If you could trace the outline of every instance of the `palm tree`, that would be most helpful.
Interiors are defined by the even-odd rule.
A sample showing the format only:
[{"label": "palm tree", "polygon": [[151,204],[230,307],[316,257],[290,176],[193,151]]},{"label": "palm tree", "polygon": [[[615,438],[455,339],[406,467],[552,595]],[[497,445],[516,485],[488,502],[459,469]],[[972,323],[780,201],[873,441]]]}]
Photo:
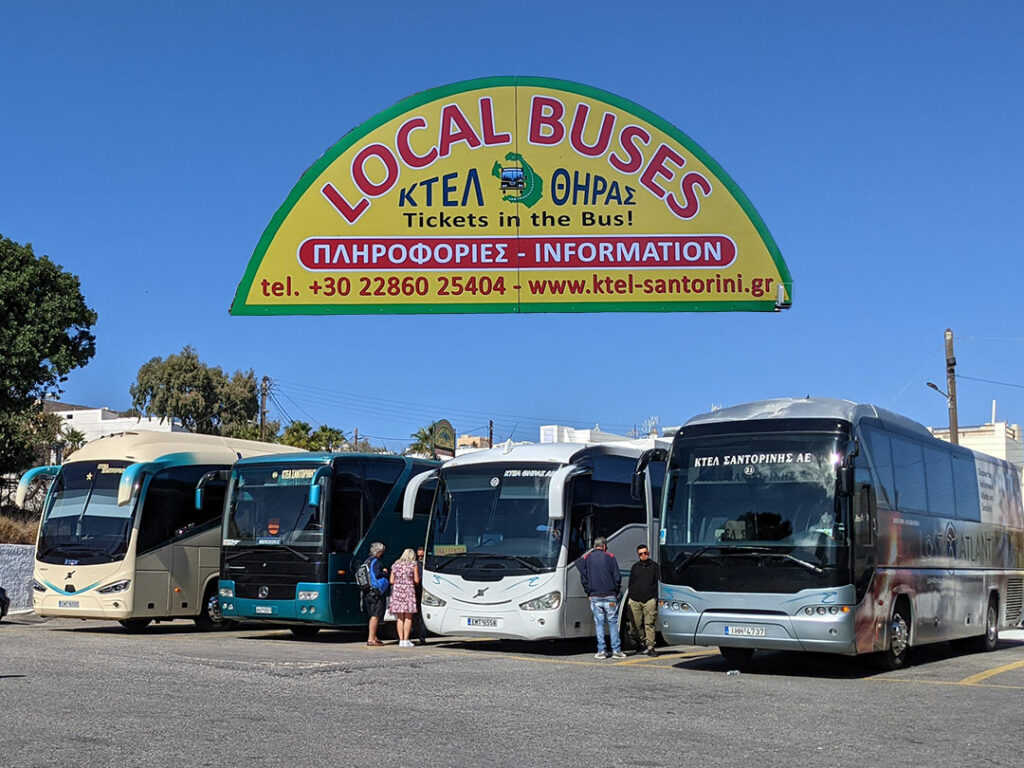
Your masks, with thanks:
[{"label": "palm tree", "polygon": [[414,433],[409,436],[414,440],[405,450],[406,455],[418,455],[433,458],[434,454],[434,440],[433,435],[436,422],[434,422],[429,425],[419,429]]},{"label": "palm tree", "polygon": [[68,453],[70,453],[82,447],[86,441],[85,433],[73,428],[62,429],[62,437]]}]

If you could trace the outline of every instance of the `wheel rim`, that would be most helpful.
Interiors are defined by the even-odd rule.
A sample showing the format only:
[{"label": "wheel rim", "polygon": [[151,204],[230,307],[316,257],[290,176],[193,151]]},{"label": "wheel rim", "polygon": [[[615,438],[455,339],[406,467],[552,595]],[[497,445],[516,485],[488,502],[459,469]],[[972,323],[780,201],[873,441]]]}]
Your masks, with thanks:
[{"label": "wheel rim", "polygon": [[908,644],[908,628],[907,623],[903,615],[897,612],[893,615],[891,626],[891,648],[893,655],[897,657],[902,656],[906,649]]},{"label": "wheel rim", "polygon": [[223,621],[223,618],[219,606],[219,600],[216,594],[209,599],[207,606],[207,614],[209,619],[215,623],[219,623]]},{"label": "wheel rim", "polygon": [[988,607],[986,618],[986,637],[990,645],[996,642],[997,622],[996,609],[994,605],[990,603]]}]

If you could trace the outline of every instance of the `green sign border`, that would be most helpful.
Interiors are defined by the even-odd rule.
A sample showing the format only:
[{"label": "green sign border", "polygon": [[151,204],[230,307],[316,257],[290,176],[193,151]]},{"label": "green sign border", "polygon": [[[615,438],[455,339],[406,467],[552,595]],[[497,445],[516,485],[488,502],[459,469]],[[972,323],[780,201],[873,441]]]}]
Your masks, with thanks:
[{"label": "green sign border", "polygon": [[259,267],[280,226],[301,197],[328,166],[363,137],[388,121],[421,105],[449,96],[483,88],[530,86],[559,90],[602,101],[646,121],[677,141],[714,173],[741,207],[755,227],[773,260],[792,303],[792,278],[777,245],[760,215],[738,185],[713,158],[683,132],[656,114],[629,100],[600,89],[564,80],[527,76],[498,76],[463,81],[426,90],[406,98],[349,131],[304,173],[266,227],[248,264],[229,310],[230,315],[410,314],[557,313],[720,311],[774,311],[778,309],[774,296],[759,300],[698,302],[688,301],[645,302],[641,303],[607,302],[572,303],[512,302],[449,305],[429,304],[363,304],[357,305],[302,304],[284,306],[247,304],[246,300]]}]

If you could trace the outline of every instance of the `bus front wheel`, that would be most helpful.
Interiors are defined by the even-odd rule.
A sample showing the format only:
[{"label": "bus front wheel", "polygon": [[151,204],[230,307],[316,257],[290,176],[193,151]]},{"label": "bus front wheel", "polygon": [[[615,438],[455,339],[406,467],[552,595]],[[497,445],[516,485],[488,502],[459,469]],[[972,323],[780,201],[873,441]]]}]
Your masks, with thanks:
[{"label": "bus front wheel", "polygon": [[212,580],[205,591],[200,613],[193,618],[197,628],[202,631],[215,631],[227,628],[228,623],[224,620],[220,610],[218,592],[217,594],[218,581]]},{"label": "bus front wheel", "polygon": [[882,654],[883,668],[890,670],[895,670],[905,667],[909,648],[910,617],[908,608],[905,600],[899,600],[895,603],[889,625],[888,647]]}]

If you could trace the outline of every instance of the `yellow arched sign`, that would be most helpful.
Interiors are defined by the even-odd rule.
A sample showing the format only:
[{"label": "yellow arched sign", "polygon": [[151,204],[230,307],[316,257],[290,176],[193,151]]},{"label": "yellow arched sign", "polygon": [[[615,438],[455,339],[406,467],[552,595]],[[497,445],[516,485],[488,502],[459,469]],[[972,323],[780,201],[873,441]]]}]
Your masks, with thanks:
[{"label": "yellow arched sign", "polygon": [[718,164],[684,134],[644,108],[612,94],[570,82],[540,78],[504,77],[469,81],[433,89],[408,98],[347,134],[305,173],[267,227],[241,281],[231,308],[232,314],[432,313],[775,310],[791,305],[792,279],[773,239],[751,203]]}]

